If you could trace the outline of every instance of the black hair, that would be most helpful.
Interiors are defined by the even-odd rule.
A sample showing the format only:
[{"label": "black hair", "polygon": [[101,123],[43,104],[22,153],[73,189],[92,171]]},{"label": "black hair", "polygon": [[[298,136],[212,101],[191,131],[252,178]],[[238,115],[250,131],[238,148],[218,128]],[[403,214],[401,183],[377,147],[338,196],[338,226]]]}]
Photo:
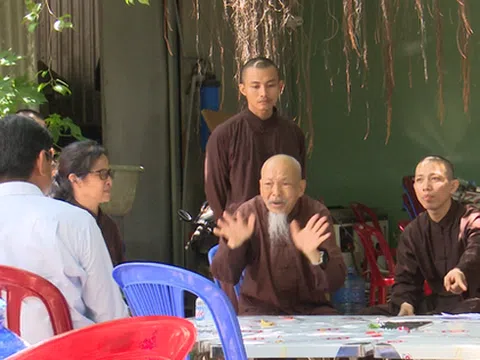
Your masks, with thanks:
[{"label": "black hair", "polygon": [[75,174],[78,178],[82,178],[89,174],[95,163],[102,155],[107,155],[105,148],[104,148],[96,142],[92,140],[74,142],[64,148],[63,149],[58,159],[58,169],[54,178],[54,182],[52,192],[52,196],[57,199],[69,202],[74,202],[74,198],[73,189],[70,181],[68,178],[70,174]]},{"label": "black hair", "polygon": [[449,160],[442,156],[436,155],[430,155],[425,157],[417,164],[417,165],[423,162],[428,161],[433,161],[441,163],[445,166],[446,170],[446,175],[449,180],[451,180],[455,179],[454,166]]},{"label": "black hair", "polygon": [[239,82],[243,84],[245,70],[252,67],[257,68],[263,69],[271,67],[275,68],[275,69],[280,80],[280,71],[278,67],[271,59],[264,57],[256,57],[249,60],[244,64],[243,65],[240,70],[240,75]]},{"label": "black hair", "polygon": [[53,145],[53,140],[51,135],[46,128],[42,126],[34,120],[20,115],[9,115],[0,120],[0,181],[19,180],[28,180],[32,174],[39,155],[43,150],[49,152]]}]

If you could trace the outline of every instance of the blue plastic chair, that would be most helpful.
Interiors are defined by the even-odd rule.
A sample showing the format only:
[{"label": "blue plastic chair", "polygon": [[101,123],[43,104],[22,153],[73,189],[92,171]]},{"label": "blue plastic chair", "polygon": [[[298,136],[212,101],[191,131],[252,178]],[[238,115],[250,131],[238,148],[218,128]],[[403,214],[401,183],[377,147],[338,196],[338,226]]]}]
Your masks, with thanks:
[{"label": "blue plastic chair", "polygon": [[160,263],[142,262],[133,262],[117,265],[113,271],[113,277],[123,291],[133,316],[167,315],[184,317],[183,290],[188,291],[201,298],[211,311],[222,345],[226,360],[247,360],[246,353],[240,328],[236,314],[230,301],[223,291],[216,286],[212,281],[200,275],[185,269]]},{"label": "blue plastic chair", "polygon": [[[211,265],[214,257],[218,249],[219,245],[215,245],[209,250],[208,255],[208,260],[210,265]],[[234,290],[237,297],[238,298],[240,294],[240,289],[243,282],[244,275],[244,271],[240,278],[238,283],[234,286]],[[215,278],[214,277],[214,282],[216,283],[218,287],[221,287],[220,282],[220,281]]]}]

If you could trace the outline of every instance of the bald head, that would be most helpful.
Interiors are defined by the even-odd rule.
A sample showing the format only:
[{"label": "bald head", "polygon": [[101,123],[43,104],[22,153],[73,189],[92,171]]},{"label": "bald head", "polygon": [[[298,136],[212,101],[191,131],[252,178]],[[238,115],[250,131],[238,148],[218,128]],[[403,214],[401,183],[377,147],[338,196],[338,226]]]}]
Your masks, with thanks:
[{"label": "bald head", "polygon": [[302,171],[300,163],[294,158],[290,156],[281,154],[273,156],[266,161],[262,167],[261,171],[260,188],[260,193],[269,211],[275,213],[289,214],[295,205],[298,199],[304,194],[306,183],[302,178]]},{"label": "bald head", "polygon": [[292,180],[300,181],[302,177],[302,171],[300,163],[293,157],[288,155],[283,154],[279,154],[273,156],[266,160],[262,167],[261,172],[261,177],[263,178],[265,173],[269,173],[273,170],[277,169],[278,170],[285,170],[292,176]]}]

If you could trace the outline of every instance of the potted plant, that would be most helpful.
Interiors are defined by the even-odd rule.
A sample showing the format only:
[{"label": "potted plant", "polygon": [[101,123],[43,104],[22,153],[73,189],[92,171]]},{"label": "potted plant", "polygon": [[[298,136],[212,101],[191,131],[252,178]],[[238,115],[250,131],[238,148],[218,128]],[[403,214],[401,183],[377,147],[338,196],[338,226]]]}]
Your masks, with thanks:
[{"label": "potted plant", "polygon": [[[14,71],[19,61],[25,61],[25,57],[15,54],[12,49],[4,50],[0,49],[0,88],[0,118],[6,115],[14,113],[21,108],[37,108],[47,100],[43,92],[47,89],[52,90],[64,96],[69,96],[71,92],[68,84],[54,75],[49,66],[45,70],[39,71],[36,75],[39,81],[34,80],[27,75],[19,76]],[[110,203],[103,204],[102,208],[106,213],[116,216],[124,216],[131,210],[135,196],[139,175],[145,169],[141,166],[119,165],[110,165],[116,175],[112,191]],[[54,18],[53,29],[58,32],[73,28],[70,14],[63,14],[58,16],[52,12],[48,1],[25,0],[25,6],[27,13],[23,19],[30,33],[34,32],[40,22],[40,15],[48,6],[48,15]],[[84,140],[80,127],[69,118],[56,114],[50,114],[46,119],[46,124],[54,139],[57,150],[61,152],[61,148],[58,144],[60,138],[65,136],[72,137],[76,140]],[[139,4],[149,5],[149,0],[137,0]],[[136,0],[124,0],[127,5],[134,5]]]}]

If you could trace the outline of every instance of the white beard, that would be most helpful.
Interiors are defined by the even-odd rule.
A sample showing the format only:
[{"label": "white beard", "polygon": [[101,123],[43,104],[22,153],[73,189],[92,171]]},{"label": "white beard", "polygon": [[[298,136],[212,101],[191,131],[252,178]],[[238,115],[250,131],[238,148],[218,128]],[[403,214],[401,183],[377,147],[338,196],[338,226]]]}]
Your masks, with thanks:
[{"label": "white beard", "polygon": [[281,214],[269,212],[268,219],[268,231],[270,240],[272,243],[276,243],[285,241],[289,238],[290,234],[289,226],[286,214]]}]

